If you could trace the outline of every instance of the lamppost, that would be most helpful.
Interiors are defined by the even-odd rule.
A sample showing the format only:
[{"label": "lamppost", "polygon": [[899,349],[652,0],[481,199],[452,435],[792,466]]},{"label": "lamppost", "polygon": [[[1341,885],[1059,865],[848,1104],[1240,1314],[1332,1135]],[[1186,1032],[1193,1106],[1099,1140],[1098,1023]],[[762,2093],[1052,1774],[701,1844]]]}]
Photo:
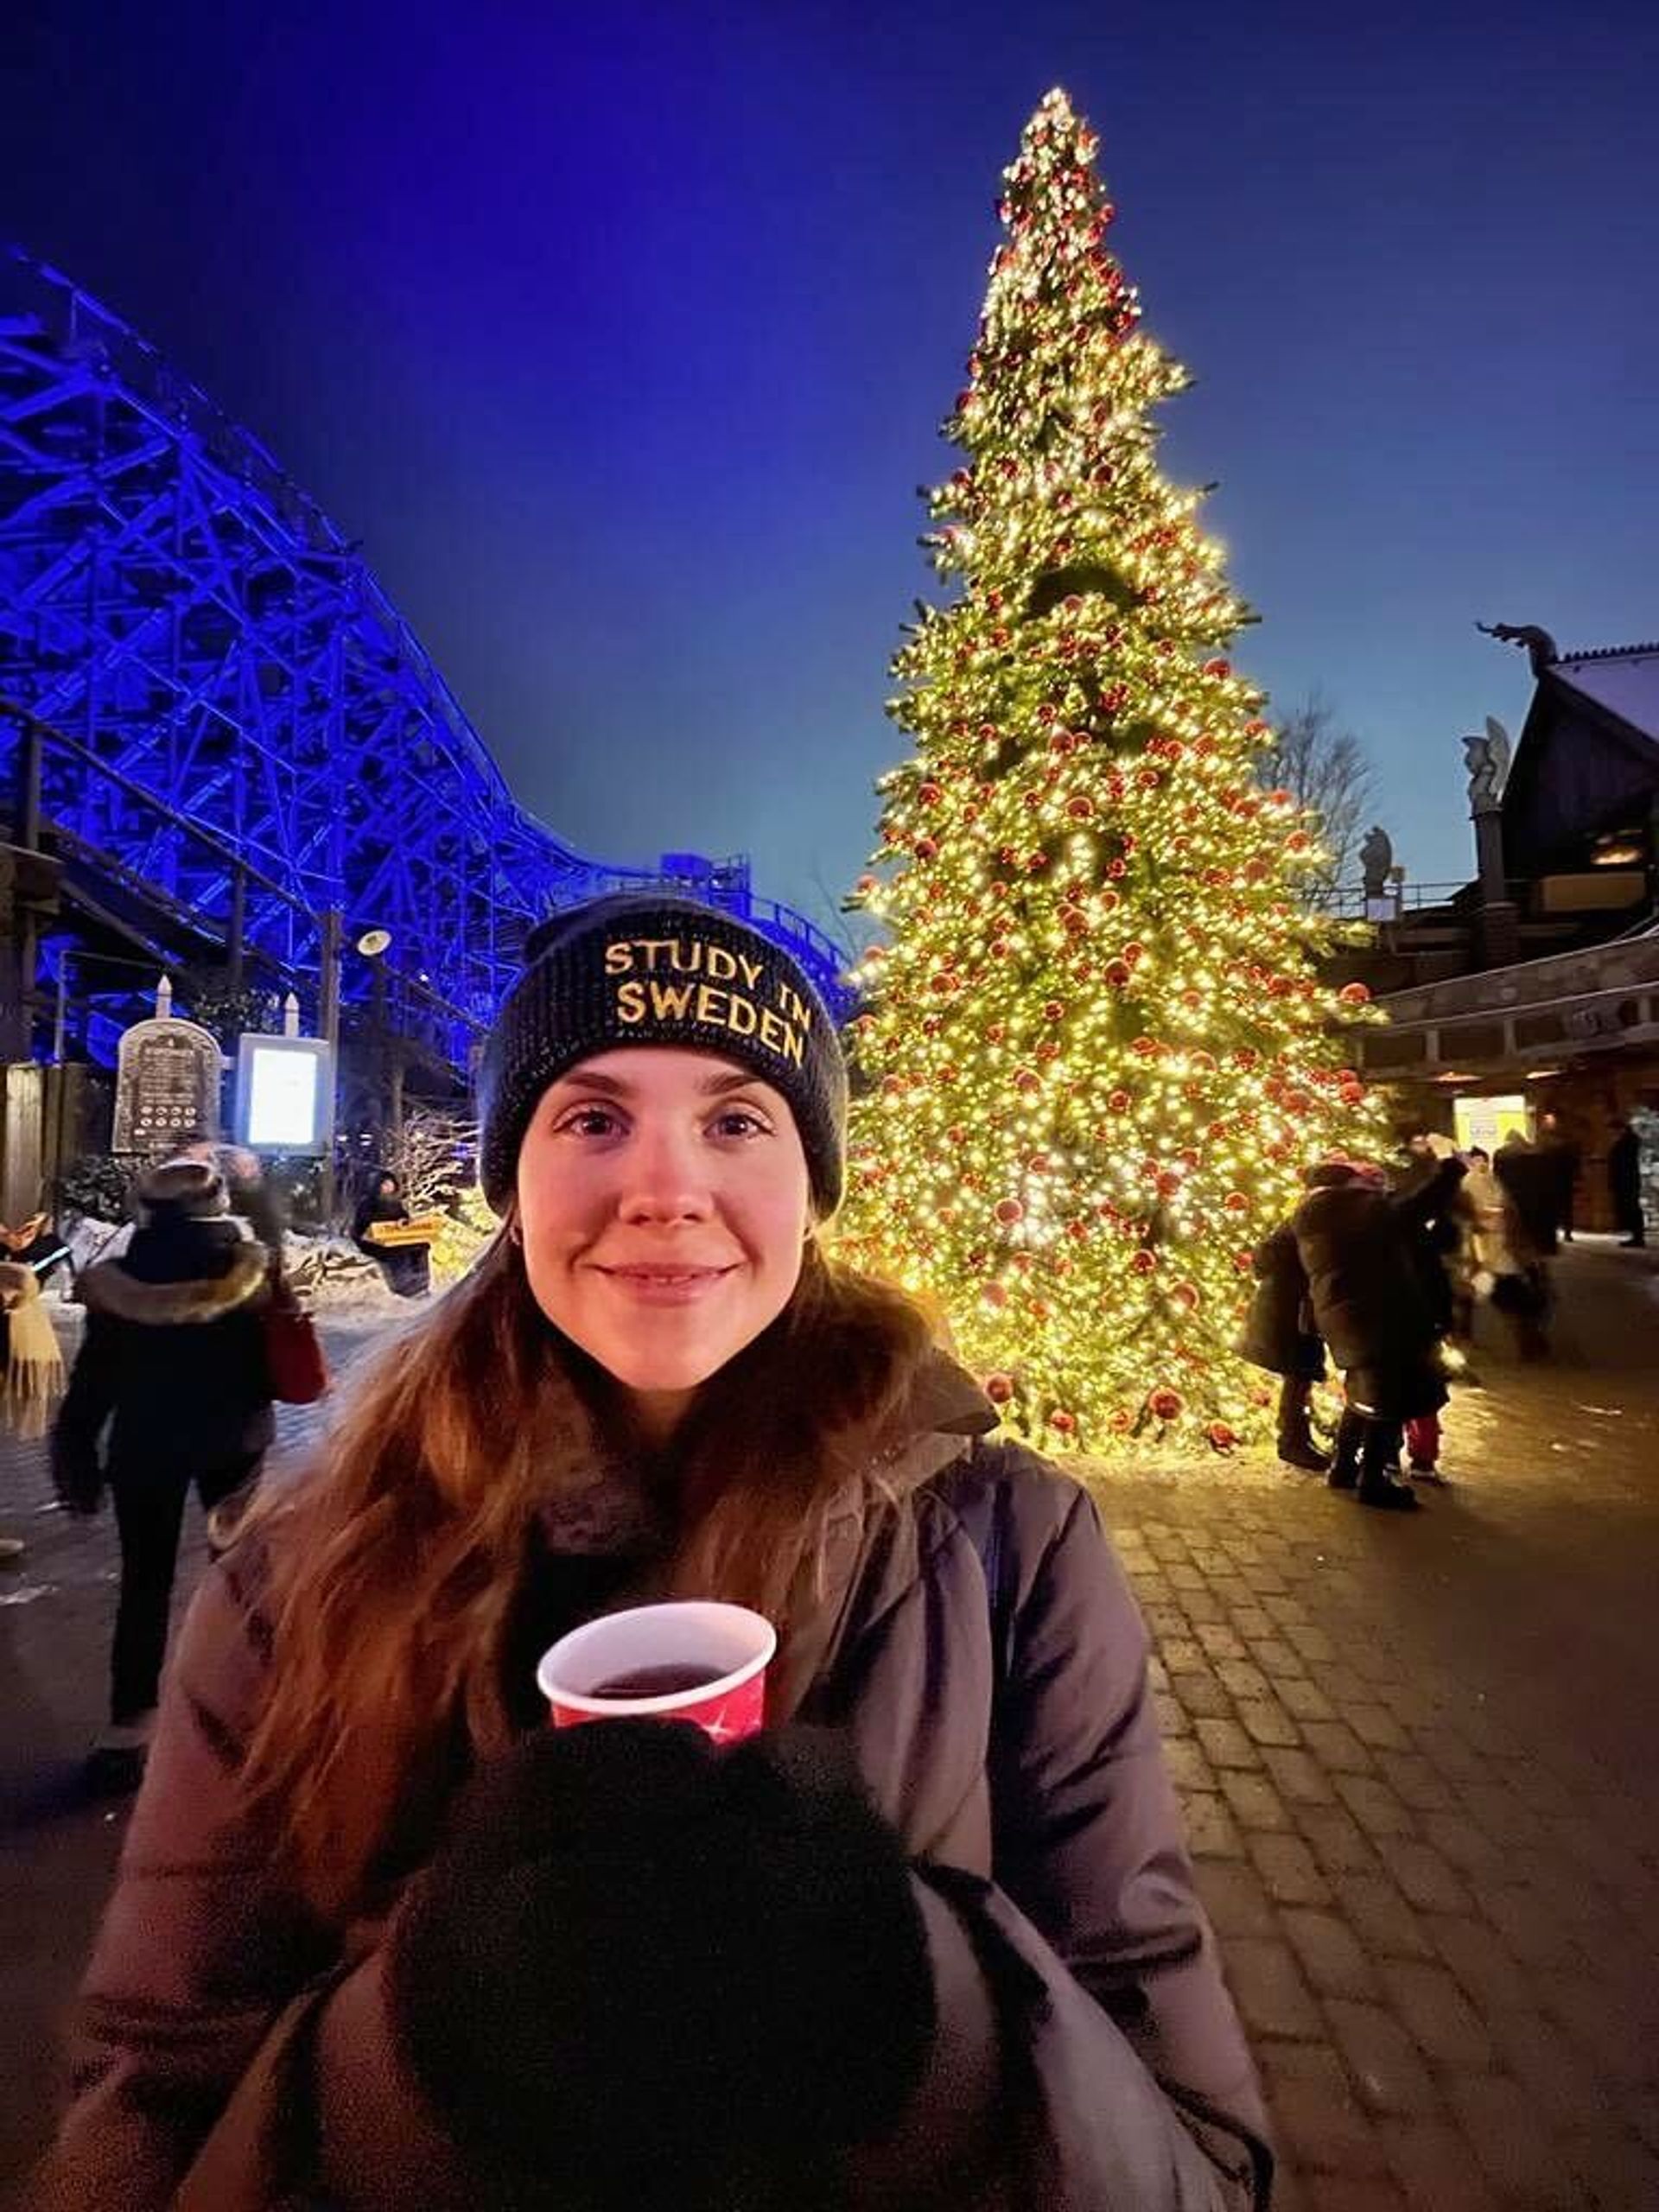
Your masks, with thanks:
[{"label": "lamppost", "polygon": [[384,957],[392,941],[391,932],[380,926],[365,931],[356,941],[355,950],[369,963],[371,974],[371,1031],[377,1102],[388,1113],[391,1134],[395,1137],[401,1127],[401,1069],[393,1052],[387,1022],[387,979]]}]

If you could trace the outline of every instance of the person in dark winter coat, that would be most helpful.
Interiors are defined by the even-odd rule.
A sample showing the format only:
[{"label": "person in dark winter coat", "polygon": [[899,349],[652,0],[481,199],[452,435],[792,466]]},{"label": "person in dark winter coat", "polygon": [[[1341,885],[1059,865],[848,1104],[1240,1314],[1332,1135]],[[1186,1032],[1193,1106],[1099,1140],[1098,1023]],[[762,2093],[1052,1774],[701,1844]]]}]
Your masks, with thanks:
[{"label": "person in dark winter coat", "polygon": [[1606,1158],[1609,1192],[1616,1227],[1621,1233],[1621,1243],[1627,1247],[1641,1247],[1646,1243],[1642,1184],[1642,1147],[1637,1130],[1624,1121],[1613,1123],[1615,1134]]},{"label": "person in dark winter coat", "polygon": [[1520,1133],[1513,1130],[1497,1148],[1492,1169],[1511,1200],[1522,1236],[1534,1258],[1541,1262],[1555,1256],[1559,1243],[1560,1175],[1554,1158]]},{"label": "person in dark winter coat", "polygon": [[1576,1190],[1581,1160],[1580,1149],[1564,1128],[1558,1115],[1552,1110],[1541,1114],[1539,1128],[1539,1147],[1549,1166],[1554,1187],[1556,1228],[1560,1243],[1573,1242]]},{"label": "person in dark winter coat", "polygon": [[[96,1512],[107,1482],[117,1516],[123,1563],[111,1659],[110,1730],[92,1753],[92,1780],[111,1789],[135,1788],[141,1778],[158,1698],[184,1505],[192,1485],[208,1510],[252,1480],[274,1431],[261,1313],[268,1296],[269,1254],[226,1217],[224,1183],[207,1162],[175,1160],[151,1172],[138,1189],[144,1217],[120,1259],[96,1262],[79,1278],[87,1324],[53,1434],[53,1468],[57,1493],[72,1514]],[[99,1442],[108,1423],[107,1456]]]},{"label": "person in dark winter coat", "polygon": [[1309,1417],[1312,1387],[1325,1372],[1325,1347],[1313,1325],[1306,1278],[1292,1224],[1287,1222],[1263,1240],[1253,1255],[1257,1287],[1237,1351],[1249,1362],[1281,1377],[1277,1420],[1277,1452],[1281,1462],[1313,1472],[1327,1473],[1332,1461],[1315,1442]]},{"label": "person in dark winter coat", "polygon": [[1292,1219],[1294,1236],[1307,1277],[1314,1322],[1344,1381],[1345,1406],[1329,1480],[1334,1488],[1356,1489],[1362,1503],[1389,1510],[1413,1510],[1418,1503],[1409,1487],[1395,1476],[1405,1421],[1439,1411],[1447,1395],[1436,1354],[1439,1330],[1414,1243],[1425,1224],[1449,1205],[1464,1173],[1463,1163],[1452,1157],[1414,1191],[1389,1193],[1381,1176],[1351,1161],[1334,1160],[1312,1172],[1316,1185]]},{"label": "person in dark winter coat", "polygon": [[[72,2105],[32,2205],[186,2212],[460,2212],[464,2206],[691,2212],[1043,2212],[1059,2207],[1221,2212],[1265,2203],[1271,2170],[1259,2093],[1194,1885],[1148,1692],[1147,1633],[1088,1494],[1029,1452],[995,1438],[995,1414],[906,1297],[833,1263],[817,1242],[843,1176],[845,1074],[829,1014],[790,955],[734,918],[686,900],[639,894],[572,909],[534,932],[480,1068],[481,1185],[505,1225],[477,1267],[386,1354],[305,1479],[259,1507],[194,1604],[84,1999]],[[778,1627],[762,1732],[732,1748],[658,1721],[549,1728],[536,1656],[574,1625],[632,1602],[695,1595],[749,1605]]]},{"label": "person in dark winter coat", "polygon": [[388,1170],[375,1172],[369,1188],[355,1210],[352,1231],[353,1242],[379,1265],[389,1287],[400,1297],[423,1296],[429,1287],[429,1247],[423,1245],[385,1246],[376,1243],[368,1233],[374,1224],[405,1224],[411,1218],[398,1178]]},{"label": "person in dark winter coat", "polygon": [[[1442,1174],[1442,1160],[1452,1155],[1451,1140],[1436,1134],[1419,1131],[1408,1141],[1408,1161],[1393,1185],[1423,1299],[1431,1316],[1437,1342],[1457,1333],[1468,1335],[1471,1312],[1464,1255],[1468,1224],[1462,1200],[1461,1177],[1451,1180]],[[1404,1421],[1404,1440],[1411,1473],[1427,1479],[1440,1479],[1440,1423],[1438,1411],[1429,1410]]]}]

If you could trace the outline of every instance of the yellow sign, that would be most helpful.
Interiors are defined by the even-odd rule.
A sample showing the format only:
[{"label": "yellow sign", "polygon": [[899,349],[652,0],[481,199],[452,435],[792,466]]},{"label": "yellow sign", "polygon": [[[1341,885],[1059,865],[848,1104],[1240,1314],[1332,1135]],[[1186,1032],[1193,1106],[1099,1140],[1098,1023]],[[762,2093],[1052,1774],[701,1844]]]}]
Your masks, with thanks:
[{"label": "yellow sign", "polygon": [[1494,1154],[1507,1135],[1517,1134],[1524,1137],[1529,1135],[1527,1100],[1518,1094],[1485,1096],[1460,1096],[1454,1101],[1454,1117],[1458,1147],[1465,1152],[1477,1147]]},{"label": "yellow sign", "polygon": [[757,995],[766,976],[763,962],[699,938],[676,938],[613,940],[605,945],[604,971],[613,979],[613,1010],[618,1022],[629,1028],[654,1024],[685,1024],[758,1040],[782,1060],[802,1066],[812,1009],[781,978],[770,978],[775,1006],[760,1003]]}]

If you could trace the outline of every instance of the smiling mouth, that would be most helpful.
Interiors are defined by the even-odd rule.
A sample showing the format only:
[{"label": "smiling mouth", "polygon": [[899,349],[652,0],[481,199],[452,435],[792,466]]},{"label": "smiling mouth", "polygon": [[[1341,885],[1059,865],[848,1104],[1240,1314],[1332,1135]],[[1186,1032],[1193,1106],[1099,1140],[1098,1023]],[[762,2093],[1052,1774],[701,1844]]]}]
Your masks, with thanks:
[{"label": "smiling mouth", "polygon": [[626,1267],[599,1267],[594,1270],[604,1279],[636,1295],[671,1300],[690,1297],[720,1282],[735,1270],[730,1266],[696,1268],[643,1265]]}]

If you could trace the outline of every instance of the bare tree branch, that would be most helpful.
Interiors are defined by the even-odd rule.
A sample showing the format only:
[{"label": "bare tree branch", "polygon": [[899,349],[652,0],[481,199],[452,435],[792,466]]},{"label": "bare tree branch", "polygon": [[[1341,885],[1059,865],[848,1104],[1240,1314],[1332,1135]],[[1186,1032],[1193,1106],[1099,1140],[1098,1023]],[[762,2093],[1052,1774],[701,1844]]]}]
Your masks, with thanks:
[{"label": "bare tree branch", "polygon": [[1328,858],[1306,880],[1310,900],[1316,907],[1329,908],[1354,875],[1362,826],[1376,803],[1375,772],[1360,741],[1352,732],[1338,728],[1335,707],[1317,686],[1276,725],[1274,748],[1263,756],[1261,772],[1268,782],[1287,790],[1318,817],[1318,835]]}]

